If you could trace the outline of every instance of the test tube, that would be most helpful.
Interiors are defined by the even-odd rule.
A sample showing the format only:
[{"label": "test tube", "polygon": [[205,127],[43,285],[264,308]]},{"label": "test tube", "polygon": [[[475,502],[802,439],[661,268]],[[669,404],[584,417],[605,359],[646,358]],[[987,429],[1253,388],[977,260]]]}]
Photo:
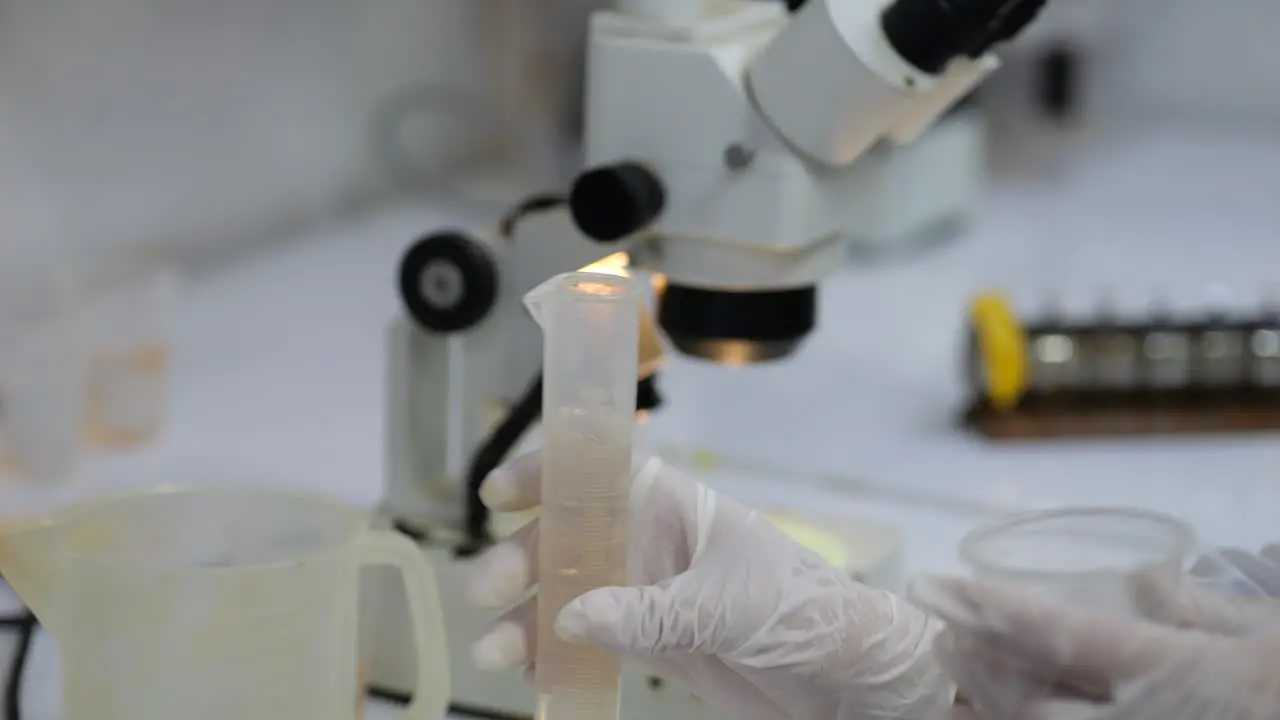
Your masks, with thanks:
[{"label": "test tube", "polygon": [[538,720],[613,720],[618,717],[620,658],[600,649],[563,642],[554,631],[556,616],[568,602],[595,588],[624,584],[626,577],[628,501],[637,387],[641,291],[629,277],[580,271],[557,276],[528,294],[524,301],[544,332],[543,397],[543,475],[540,516],[540,572],[537,632],[536,675]]}]

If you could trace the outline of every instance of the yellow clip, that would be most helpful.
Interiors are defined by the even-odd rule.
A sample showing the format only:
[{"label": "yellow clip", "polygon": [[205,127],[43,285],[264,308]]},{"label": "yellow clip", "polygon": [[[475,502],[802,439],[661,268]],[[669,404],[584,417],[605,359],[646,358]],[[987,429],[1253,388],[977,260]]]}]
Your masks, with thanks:
[{"label": "yellow clip", "polygon": [[989,292],[980,294],[973,299],[970,310],[972,324],[976,333],[984,371],[987,381],[987,394],[992,405],[998,409],[1008,409],[1016,405],[1024,394],[1027,384],[1027,341],[1025,332],[1012,310],[1010,304],[1002,293]]}]

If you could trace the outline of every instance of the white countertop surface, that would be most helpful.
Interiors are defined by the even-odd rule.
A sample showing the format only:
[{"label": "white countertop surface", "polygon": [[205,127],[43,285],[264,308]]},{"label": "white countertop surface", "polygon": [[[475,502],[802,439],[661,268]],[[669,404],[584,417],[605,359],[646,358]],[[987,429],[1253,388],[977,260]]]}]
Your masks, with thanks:
[{"label": "white countertop surface", "polygon": [[[1058,292],[1069,304],[1106,291],[1135,308],[1158,295],[1195,305],[1210,285],[1228,286],[1242,299],[1258,298],[1280,264],[1279,142],[1205,140],[1173,133],[1155,134],[1095,155],[1053,180],[995,187],[984,213],[964,239],[916,260],[848,268],[822,285],[819,328],[801,352],[785,364],[753,368],[717,368],[678,358],[671,360],[658,381],[667,403],[652,423],[656,444],[717,452],[758,470],[719,473],[710,482],[752,501],[895,525],[906,534],[909,570],[955,571],[954,543],[978,518],[1001,509],[1068,504],[1126,504],[1172,511],[1191,521],[1208,543],[1252,547],[1280,537],[1280,443],[1275,435],[1027,444],[995,447],[956,431],[951,423],[961,401],[959,334],[969,293],[985,285],[1004,285],[1032,301]],[[180,306],[171,424],[156,447],[128,456],[91,458],[82,477],[56,494],[69,496],[99,489],[224,476],[318,489],[367,505],[377,500],[381,483],[383,332],[397,305],[393,271],[405,244],[425,229],[468,220],[445,208],[427,206],[389,211],[337,227],[191,283]],[[47,639],[40,640],[24,694],[29,720],[56,709],[54,653]],[[394,713],[374,707],[370,720]]]}]

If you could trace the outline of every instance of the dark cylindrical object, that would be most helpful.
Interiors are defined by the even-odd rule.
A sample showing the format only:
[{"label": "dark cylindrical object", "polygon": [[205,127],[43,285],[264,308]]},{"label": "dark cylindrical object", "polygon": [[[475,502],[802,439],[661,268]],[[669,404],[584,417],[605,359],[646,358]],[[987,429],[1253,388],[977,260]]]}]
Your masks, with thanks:
[{"label": "dark cylindrical object", "polygon": [[904,59],[923,72],[933,75],[941,73],[952,59],[962,56],[977,58],[984,54],[995,44],[1012,38],[1034,19],[1046,0],[897,0],[882,13],[881,26],[889,42]]},{"label": "dark cylindrical object", "polygon": [[1058,120],[1068,119],[1077,113],[1080,100],[1080,55],[1073,47],[1063,44],[1048,51],[1040,58],[1038,70],[1037,99],[1039,108],[1047,117]]},{"label": "dark cylindrical object", "polygon": [[401,261],[398,274],[398,284],[402,301],[410,317],[424,330],[443,334],[464,331],[484,319],[497,301],[498,273],[496,262],[483,242],[461,231],[441,231],[424,236],[409,247]]},{"label": "dark cylindrical object", "polygon": [[569,198],[570,209],[575,223],[579,230],[589,237],[600,242],[612,242],[620,240],[647,227],[660,215],[665,205],[665,190],[659,178],[642,164],[635,162],[625,162],[591,169],[580,175],[574,183]]},{"label": "dark cylindrical object", "polygon": [[815,327],[817,319],[817,289],[813,286],[781,290],[745,292],[693,287],[672,283],[665,288],[659,299],[658,323],[674,346],[685,355],[731,364],[741,364],[776,360],[790,355]]}]

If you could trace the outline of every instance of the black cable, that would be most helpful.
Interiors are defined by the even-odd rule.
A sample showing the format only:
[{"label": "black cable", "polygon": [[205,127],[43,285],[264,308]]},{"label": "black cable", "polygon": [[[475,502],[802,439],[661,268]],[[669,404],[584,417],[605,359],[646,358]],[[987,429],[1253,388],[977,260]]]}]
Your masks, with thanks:
[{"label": "black cable", "polygon": [[[505,458],[529,429],[541,417],[543,377],[541,370],[502,422],[478,449],[469,467],[465,493],[467,542],[457,550],[459,556],[467,557],[485,548],[491,541],[488,524],[490,514],[480,497],[480,487],[484,480]],[[662,402],[653,376],[639,380],[637,396],[637,410],[655,410]],[[423,534],[415,529],[398,524],[397,528],[411,537]]]},{"label": "black cable", "polygon": [[19,637],[5,685],[4,720],[21,720],[21,696],[23,676],[35,633],[39,626],[38,619],[28,611],[20,618],[6,618],[4,622],[6,629],[17,629]]},{"label": "black cable", "polygon": [[502,422],[478,448],[470,463],[467,478],[465,504],[466,516],[465,527],[467,542],[458,549],[458,555],[464,557],[472,555],[486,547],[491,541],[488,524],[489,512],[480,497],[480,487],[484,480],[504,459],[541,415],[543,378],[540,370],[534,380],[521,396]]},{"label": "black cable", "polygon": [[[466,487],[466,523],[467,541],[455,551],[461,557],[468,557],[484,549],[492,540],[488,526],[489,512],[480,497],[479,491],[484,479],[497,467],[525,433],[541,417],[543,376],[541,370],[502,422],[478,449],[470,465]],[[518,715],[453,702],[449,707],[449,714],[488,720],[530,720],[528,716]],[[662,405],[662,399],[657,389],[655,376],[651,375],[639,381],[637,391],[637,411],[652,410]],[[410,694],[371,684],[367,690],[368,697],[403,706],[408,704],[412,698]],[[426,533],[401,521],[395,521],[394,528],[419,544],[423,544],[427,539]]]},{"label": "black cable", "polygon": [[564,205],[569,201],[563,195],[547,193],[533,195],[520,202],[501,219],[499,226],[499,232],[503,238],[510,238],[514,233],[517,225],[521,219],[530,214],[555,208]]},{"label": "black cable", "polygon": [[657,410],[663,403],[662,397],[657,387],[656,379],[656,375],[651,375],[640,380],[637,389],[637,412]]},{"label": "black cable", "polygon": [[[531,716],[511,713],[474,706],[462,703],[451,703],[448,707],[447,715],[474,718],[481,720],[531,720]],[[374,699],[400,706],[408,705],[412,700],[411,694],[374,686],[368,689],[368,696]]]}]

